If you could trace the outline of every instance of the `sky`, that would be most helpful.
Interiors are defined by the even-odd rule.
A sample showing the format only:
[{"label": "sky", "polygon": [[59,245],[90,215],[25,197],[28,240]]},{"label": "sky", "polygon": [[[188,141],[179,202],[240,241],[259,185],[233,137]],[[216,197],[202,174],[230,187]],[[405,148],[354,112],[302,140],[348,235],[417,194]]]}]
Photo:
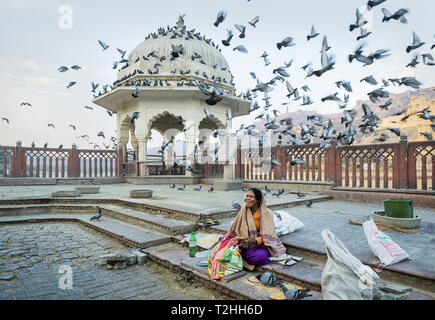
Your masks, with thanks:
[{"label": "sky", "polygon": [[[309,0],[301,1],[279,0],[228,0],[214,1],[204,0],[164,1],[133,0],[126,2],[113,1],[55,0],[1,0],[0,7],[0,117],[9,119],[9,124],[0,120],[0,145],[14,145],[19,139],[25,147],[34,142],[38,147],[47,142],[51,148],[62,144],[67,149],[75,142],[79,148],[90,148],[87,141],[76,138],[87,133],[91,143],[108,144],[111,136],[116,136],[116,118],[108,115],[104,109],[92,103],[91,81],[106,85],[116,80],[117,71],[112,69],[113,63],[121,57],[115,48],[127,49],[127,54],[143,41],[145,36],[161,27],[174,26],[180,14],[185,14],[185,24],[189,30],[194,28],[218,44],[227,60],[235,80],[237,94],[255,88],[256,82],[249,74],[253,71],[262,82],[272,79],[274,69],[293,59],[287,80],[295,87],[309,86],[311,90],[308,94],[314,103],[309,106],[300,106],[301,102],[287,99],[285,84],[278,83],[270,94],[272,107],[282,113],[288,109],[280,103],[289,102],[288,111],[307,110],[324,114],[340,112],[336,102],[321,102],[321,98],[336,92],[342,97],[345,91],[336,87],[335,81],[346,80],[353,84],[348,109],[353,108],[357,100],[368,100],[367,92],[380,88],[359,81],[371,74],[381,83],[381,79],[415,76],[425,88],[435,86],[434,68],[421,63],[415,68],[405,68],[416,53],[435,53],[429,48],[435,43],[433,21],[435,2],[430,0],[409,1],[405,0],[388,0],[365,14],[369,22],[366,27],[372,34],[364,40],[356,41],[359,31],[349,32],[349,25],[355,22],[355,9],[360,8],[364,13],[367,1],[351,0]],[[300,67],[311,62],[315,70],[320,68],[320,54],[322,39],[326,35],[336,62],[335,68],[321,77],[305,78],[306,72]],[[365,53],[389,48],[391,55],[364,68],[360,62],[349,63],[347,58],[362,41],[366,43]],[[394,20],[382,24],[382,7],[394,12],[400,8],[408,8],[407,25]],[[426,45],[407,54],[406,47],[411,44],[413,30]],[[233,129],[238,128],[240,124],[252,122],[259,112],[233,119]],[[278,50],[275,44],[289,35],[297,45]],[[225,10],[227,14],[225,21],[217,27],[212,25],[219,10]],[[233,29],[234,35],[230,47],[224,47],[220,41],[226,38],[227,29]],[[247,25],[246,38],[241,40],[233,24]],[[83,68],[60,73],[57,69],[64,65],[69,67],[76,64]],[[312,24],[321,35],[307,42]],[[388,90],[393,93],[403,92],[411,88],[390,86]],[[241,43],[249,50],[247,54],[231,50]],[[247,22],[259,15],[260,20],[254,29]],[[260,56],[265,50],[271,63],[268,67]],[[102,40],[110,46],[104,53],[97,40]],[[66,88],[70,81],[78,82],[72,88]],[[19,106],[23,102],[30,102],[32,107]],[[104,131],[106,139],[97,136],[99,131]],[[159,138],[153,133],[154,143],[159,144]],[[70,124],[76,125],[76,132],[71,128]],[[47,127],[52,122],[56,128]],[[264,104],[260,96],[257,102]],[[83,106],[92,106],[92,111]]]}]

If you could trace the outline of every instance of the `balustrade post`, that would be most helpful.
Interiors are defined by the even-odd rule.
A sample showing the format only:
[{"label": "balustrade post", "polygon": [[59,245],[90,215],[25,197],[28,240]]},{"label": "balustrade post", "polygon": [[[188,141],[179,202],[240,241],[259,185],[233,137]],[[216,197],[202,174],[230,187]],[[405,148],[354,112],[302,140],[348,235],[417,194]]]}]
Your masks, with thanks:
[{"label": "balustrade post", "polygon": [[394,154],[393,167],[393,189],[406,189],[408,186],[407,157],[408,137],[406,132],[402,132],[400,136],[400,140],[397,146]]},{"label": "balustrade post", "polygon": [[325,149],[325,164],[324,168],[325,172],[325,180],[328,182],[334,182],[335,185],[336,183],[336,163],[337,143],[337,139],[332,139],[329,148]]},{"label": "balustrade post", "polygon": [[21,177],[25,176],[26,171],[25,154],[22,147],[22,143],[19,139],[16,143],[16,144],[13,161],[14,161],[13,168],[12,176],[15,177]]},{"label": "balustrade post", "polygon": [[123,173],[123,158],[124,160],[123,153],[123,149],[122,145],[119,145],[117,150],[116,153],[117,153],[116,160],[116,175],[117,177],[121,177]]},{"label": "balustrade post", "polygon": [[68,177],[75,178],[81,177],[80,176],[80,164],[79,153],[77,147],[78,146],[74,143],[72,146],[70,154],[68,161]]}]

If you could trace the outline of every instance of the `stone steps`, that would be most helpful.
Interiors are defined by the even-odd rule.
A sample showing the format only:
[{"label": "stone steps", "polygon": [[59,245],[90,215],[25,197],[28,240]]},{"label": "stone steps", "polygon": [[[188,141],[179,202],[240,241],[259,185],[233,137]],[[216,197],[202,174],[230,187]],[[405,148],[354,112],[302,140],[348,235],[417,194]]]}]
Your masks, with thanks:
[{"label": "stone steps", "polygon": [[[171,235],[176,235],[189,233],[198,229],[197,223],[177,218],[168,217],[168,215],[161,215],[140,210],[136,210],[115,205],[107,204],[102,204],[98,206],[102,209],[103,216],[107,216],[121,221],[147,229],[151,229]],[[19,216],[38,215],[45,213],[95,213],[97,209],[97,205],[77,204],[62,204],[44,205],[18,205],[0,206],[0,216]]]},{"label": "stone steps", "polygon": [[[278,293],[281,291],[275,288],[263,286],[262,284],[255,284],[250,281],[253,276],[267,272],[272,272],[281,280],[285,283],[309,289],[312,296],[303,300],[322,300],[321,289],[321,276],[323,269],[321,266],[308,262],[301,261],[291,266],[286,266],[276,263],[271,263],[262,267],[257,267],[253,272],[244,270],[232,275],[225,277],[218,281],[211,280],[207,267],[200,267],[195,264],[199,261],[208,259],[198,257],[192,258],[188,257],[188,249],[177,247],[174,243],[167,245],[163,245],[155,247],[151,247],[142,251],[147,253],[151,260],[164,266],[179,274],[186,273],[203,285],[220,291],[236,299],[263,300],[270,300],[269,294],[274,293]],[[433,300],[434,297],[423,292],[412,290],[410,297],[411,300]],[[393,283],[382,281],[383,284],[394,285]]]},{"label": "stone steps", "polygon": [[44,214],[25,216],[27,215],[15,216],[4,216],[0,217],[0,224],[32,223],[55,222],[76,222],[103,233],[120,241],[124,244],[133,247],[146,248],[170,242],[172,241],[171,236],[148,230],[125,223],[118,220],[105,217],[98,221],[90,221],[90,215],[80,214],[75,214],[52,213],[48,214]]},{"label": "stone steps", "polygon": [[[434,273],[430,270],[430,266],[426,265],[424,261],[406,260],[394,265],[384,267],[379,275],[382,280],[414,288],[423,292],[427,292],[435,298],[435,286]],[[327,257],[323,240],[314,241],[310,236],[308,242],[304,235],[304,228],[292,233],[278,237],[286,248],[288,254],[303,257],[305,262],[310,262],[312,265],[306,269],[301,271],[308,276],[313,272],[318,274],[318,270],[313,266],[317,266],[322,270],[327,261]],[[368,246],[366,245],[357,249],[352,246],[347,247],[362,263],[375,269],[379,268],[379,261],[373,254]],[[205,233],[212,233],[225,234],[229,228],[234,218],[227,218],[219,220],[220,224],[208,227],[201,227],[199,231]],[[286,275],[280,273],[288,268],[277,264],[262,266],[263,271],[273,271],[286,278]],[[308,281],[307,286],[312,285],[311,289],[315,290],[320,288],[320,283],[314,281]],[[289,280],[294,279],[298,279],[298,275],[289,274]],[[298,270],[297,266],[294,270]]]}]

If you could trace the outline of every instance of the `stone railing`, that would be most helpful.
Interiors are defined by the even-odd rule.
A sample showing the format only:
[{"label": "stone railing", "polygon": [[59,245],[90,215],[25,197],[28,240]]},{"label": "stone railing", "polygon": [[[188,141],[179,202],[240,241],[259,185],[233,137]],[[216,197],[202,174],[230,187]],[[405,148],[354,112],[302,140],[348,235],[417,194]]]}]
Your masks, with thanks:
[{"label": "stone railing", "polygon": [[[313,144],[297,146],[277,146],[270,149],[238,149],[235,164],[236,179],[251,180],[310,181],[330,182],[335,186],[362,188],[434,190],[435,176],[435,141],[407,142],[406,136],[402,136],[399,143],[345,146],[338,146],[333,142],[329,148],[323,149],[317,144]],[[280,166],[264,166],[265,160],[272,155],[283,165]],[[293,166],[289,163],[296,157],[306,162],[303,164],[297,164]]]},{"label": "stone railing", "polygon": [[49,148],[40,148],[22,147],[20,141],[15,147],[7,146],[0,146],[0,177],[21,177],[44,178],[61,178],[114,177],[121,176],[122,164],[122,150],[95,150],[77,149],[74,144],[71,149]]}]

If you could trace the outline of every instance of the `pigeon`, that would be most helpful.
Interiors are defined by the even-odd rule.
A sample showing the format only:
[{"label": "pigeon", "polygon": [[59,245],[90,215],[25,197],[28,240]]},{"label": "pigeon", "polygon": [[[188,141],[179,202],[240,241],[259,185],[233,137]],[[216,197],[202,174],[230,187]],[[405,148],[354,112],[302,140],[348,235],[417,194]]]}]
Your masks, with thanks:
[{"label": "pigeon", "polygon": [[431,133],[425,132],[421,132],[420,135],[422,135],[426,137],[428,141],[429,139],[429,141],[433,140],[433,137]]},{"label": "pigeon", "polygon": [[279,42],[276,44],[278,49],[281,50],[282,47],[288,47],[295,46],[295,43],[293,43],[293,38],[291,37],[286,37],[280,42]]},{"label": "pigeon", "polygon": [[44,148],[47,148],[48,147],[48,143],[45,143],[44,146]]},{"label": "pigeon", "polygon": [[9,124],[9,119],[8,119],[4,117],[2,117],[2,121],[8,122],[6,123]]},{"label": "pigeon", "polygon": [[102,46],[103,50],[104,51],[110,46],[106,44],[100,40],[98,40],[99,44]]},{"label": "pigeon", "polygon": [[395,134],[400,137],[400,130],[397,128],[387,128],[387,129]]},{"label": "pigeon", "polygon": [[89,106],[84,106],[84,108],[89,110],[93,110],[93,108]]},{"label": "pigeon", "polygon": [[368,83],[373,85],[377,85],[378,82],[375,79],[371,74],[370,76],[368,76],[360,80],[360,82],[364,81]]},{"label": "pigeon", "polygon": [[133,112],[132,116],[131,117],[131,123],[135,123],[133,122],[140,117],[141,113],[139,112]]},{"label": "pigeon", "polygon": [[117,50],[121,55],[121,59],[124,58],[124,57],[126,53],[127,52],[121,49],[117,48]]},{"label": "pigeon", "polygon": [[272,192],[271,191],[267,186],[266,184],[265,187],[265,191],[268,193]]},{"label": "pigeon", "polygon": [[369,0],[367,4],[367,9],[370,10],[374,7],[379,5],[386,1],[387,0]]},{"label": "pigeon", "polygon": [[188,165],[185,170],[188,171],[189,171],[194,174],[200,173],[198,172],[200,171],[193,168],[189,165]]},{"label": "pigeon", "polygon": [[213,192],[214,188],[212,187],[210,187],[208,191],[209,192]]},{"label": "pigeon", "polygon": [[244,53],[248,53],[247,49],[242,45],[240,45],[233,48],[233,52],[234,51],[236,50],[241,52]]},{"label": "pigeon", "polygon": [[313,38],[317,37],[320,34],[316,32],[314,25],[313,25],[311,30],[311,34],[309,35],[307,35],[307,41],[308,41]]},{"label": "pigeon", "polygon": [[233,200],[232,203],[233,208],[239,210],[241,209],[241,207],[240,203],[236,202],[238,201]]},{"label": "pigeon", "polygon": [[36,143],[32,142],[31,147],[34,148],[35,148],[35,144]]},{"label": "pigeon", "polygon": [[170,187],[171,189],[175,188],[176,185],[175,184],[171,184]]},{"label": "pigeon", "polygon": [[77,65],[73,65],[72,67],[71,65],[71,69],[76,70],[80,70],[81,68],[81,67]]},{"label": "pigeon", "polygon": [[240,33],[239,38],[245,38],[245,35],[246,27],[242,25],[236,24],[234,25],[236,28]]},{"label": "pigeon", "polygon": [[227,38],[224,40],[222,40],[222,44],[225,46],[230,46],[230,42],[233,37],[233,33],[231,29],[227,29]]},{"label": "pigeon", "polygon": [[69,126],[73,128],[75,130],[76,130],[76,126],[75,126],[71,124]]},{"label": "pigeon", "polygon": [[356,21],[355,23],[350,25],[349,27],[349,31],[352,32],[354,29],[361,28],[366,24],[369,22],[365,19],[363,13],[362,15],[358,8],[357,7],[356,12]]},{"label": "pigeon", "polygon": [[301,165],[306,164],[304,163],[306,162],[301,159],[297,157],[295,157],[291,162],[290,164],[293,166],[297,164],[303,164]]},{"label": "pigeon", "polygon": [[278,197],[282,194],[284,193],[284,189],[281,189],[276,192],[272,193],[272,196],[277,196]]},{"label": "pigeon", "polygon": [[216,20],[214,23],[214,26],[217,27],[218,27],[220,23],[221,23],[225,20],[226,16],[226,12],[223,10],[222,10],[218,12]]},{"label": "pigeon", "polygon": [[275,274],[268,272],[263,273],[265,274],[260,274],[255,276],[262,284],[268,286],[273,286],[278,280]]},{"label": "pigeon", "polygon": [[402,8],[398,10],[393,14],[387,9],[386,8],[382,8],[381,12],[382,11],[384,15],[382,22],[387,22],[392,19],[396,20],[400,20],[401,23],[407,23],[407,19],[403,16],[410,11],[407,10]]},{"label": "pigeon", "polygon": [[183,186],[178,188],[177,190],[184,191],[185,189],[185,185],[186,187],[185,183]]},{"label": "pigeon", "polygon": [[297,289],[287,289],[287,287],[281,283],[280,282],[277,286],[282,289],[285,297],[289,300],[298,300],[303,299],[303,298],[312,296],[313,295],[309,294],[308,295],[309,289],[301,289],[303,290]]},{"label": "pigeon", "polygon": [[57,71],[62,72],[66,72],[68,69],[68,67],[64,66],[62,66],[58,68]]},{"label": "pigeon", "polygon": [[137,98],[139,93],[139,89],[137,86],[134,93],[131,93],[131,95],[133,98]]},{"label": "pigeon", "polygon": [[96,215],[92,216],[90,219],[90,221],[97,220],[95,221],[99,221],[99,220],[102,216],[101,208],[98,207],[98,211]]},{"label": "pigeon", "polygon": [[248,22],[251,26],[255,28],[257,23],[259,22],[259,16],[254,17],[250,22]]},{"label": "pigeon", "polygon": [[425,43],[426,42],[421,42],[419,38],[415,32],[413,30],[413,43],[405,49],[408,54],[409,52],[418,48],[424,45]]},{"label": "pigeon", "polygon": [[69,88],[76,84],[76,82],[69,82],[69,83],[66,88],[68,89]]},{"label": "pigeon", "polygon": [[201,185],[193,189],[195,191],[200,191],[202,187]]},{"label": "pigeon", "polygon": [[27,102],[23,102],[19,105],[22,106],[27,106],[25,105],[29,106],[33,106],[29,103]]},{"label": "pigeon", "polygon": [[310,200],[306,203],[306,207],[312,208],[311,207],[313,203],[313,202],[314,201]]},{"label": "pigeon", "polygon": [[53,127],[55,130],[55,128],[54,124],[50,123],[49,122],[48,127]]},{"label": "pigeon", "polygon": [[361,36],[358,36],[356,40],[358,41],[367,37],[371,34],[373,33],[371,32],[369,32],[365,29],[361,28],[360,35]]}]

